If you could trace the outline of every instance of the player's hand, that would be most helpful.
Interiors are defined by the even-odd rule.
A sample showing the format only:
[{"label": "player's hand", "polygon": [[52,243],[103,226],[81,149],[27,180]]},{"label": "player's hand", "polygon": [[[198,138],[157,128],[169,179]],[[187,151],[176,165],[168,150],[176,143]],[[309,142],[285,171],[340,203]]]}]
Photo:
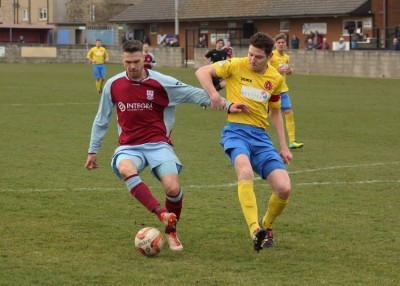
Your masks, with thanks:
[{"label": "player's hand", "polygon": [[234,103],[229,106],[229,113],[240,113],[242,112],[248,115],[250,113],[249,109],[247,105],[243,103]]},{"label": "player's hand", "polygon": [[215,110],[224,110],[225,108],[225,100],[223,100],[221,96],[217,96],[219,97],[211,98],[211,108],[213,108]]},{"label": "player's hand", "polygon": [[95,169],[99,167],[96,161],[97,159],[97,154],[88,154],[87,160],[85,165],[86,169],[90,171],[90,170]]},{"label": "player's hand", "polygon": [[287,148],[282,148],[280,154],[280,155],[283,160],[284,164],[290,164],[290,162],[293,158],[293,156],[289,149]]}]

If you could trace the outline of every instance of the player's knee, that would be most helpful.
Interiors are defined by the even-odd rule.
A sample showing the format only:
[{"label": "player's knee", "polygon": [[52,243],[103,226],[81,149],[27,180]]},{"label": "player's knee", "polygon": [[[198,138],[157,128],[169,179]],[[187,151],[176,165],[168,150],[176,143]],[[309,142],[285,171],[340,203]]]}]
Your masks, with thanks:
[{"label": "player's knee", "polygon": [[137,173],[137,171],[134,165],[128,160],[123,160],[119,163],[118,168],[118,170],[120,174],[121,174],[123,178],[126,178],[133,175]]},{"label": "player's knee", "polygon": [[180,186],[178,182],[172,182],[172,181],[164,185],[164,187],[166,195],[174,197],[178,195],[180,191]]},{"label": "player's knee", "polygon": [[275,190],[274,190],[278,197],[282,199],[283,200],[285,200],[289,198],[291,191],[291,187],[289,182],[283,182],[277,186]]}]

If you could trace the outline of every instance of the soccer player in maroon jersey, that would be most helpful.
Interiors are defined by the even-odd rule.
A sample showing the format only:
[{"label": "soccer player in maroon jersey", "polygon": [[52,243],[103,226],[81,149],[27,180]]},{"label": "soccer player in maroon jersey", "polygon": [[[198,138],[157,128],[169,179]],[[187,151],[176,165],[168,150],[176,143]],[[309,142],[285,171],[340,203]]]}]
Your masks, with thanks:
[{"label": "soccer player in maroon jersey", "polygon": [[152,69],[156,64],[155,56],[151,53],[149,51],[149,44],[147,43],[143,43],[143,53],[145,57],[144,58],[144,67],[148,69]]},{"label": "soccer player in maroon jersey", "polygon": [[[122,45],[122,61],[126,71],[119,73],[107,81],[104,87],[97,114],[93,123],[87,159],[85,167],[89,170],[98,168],[97,155],[100,150],[103,139],[107,131],[113,110],[116,110],[119,137],[118,144],[111,161],[111,166],[118,177],[124,181],[131,194],[149,211],[156,214],[159,219],[165,226],[166,237],[170,248],[175,251],[182,251],[183,247],[177,235],[176,226],[181,214],[183,199],[183,195],[178,178],[182,166],[172,147],[170,135],[175,119],[175,107],[181,103],[190,103],[200,105],[209,105],[216,110],[226,109],[231,113],[240,112],[246,108],[240,103],[230,104],[220,97],[211,100],[204,90],[185,84],[174,78],[149,69],[144,68],[143,44],[139,41],[129,40]],[[166,195],[165,206],[161,206],[148,187],[141,179],[139,175],[147,165],[151,172],[162,184]]]}]

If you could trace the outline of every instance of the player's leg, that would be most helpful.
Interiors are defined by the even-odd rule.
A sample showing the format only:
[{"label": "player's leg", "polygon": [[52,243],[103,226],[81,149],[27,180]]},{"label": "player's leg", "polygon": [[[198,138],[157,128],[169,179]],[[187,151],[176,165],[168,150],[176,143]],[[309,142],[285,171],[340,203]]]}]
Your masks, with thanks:
[{"label": "player's leg", "polygon": [[94,76],[96,81],[95,80],[96,90],[98,93],[101,93],[101,85],[100,87],[101,81],[101,75],[99,67],[99,65],[95,65],[97,64],[93,65]]},{"label": "player's leg", "polygon": [[288,136],[289,142],[289,147],[292,149],[299,148],[303,147],[303,143],[296,142],[295,131],[295,123],[290,98],[288,92],[285,92],[281,93],[281,109],[284,115],[285,119],[285,125]]},{"label": "player's leg", "polygon": [[256,251],[262,250],[262,243],[267,232],[259,226],[258,217],[258,211],[255,193],[253,183],[254,178],[252,166],[249,158],[250,158],[251,134],[250,130],[243,129],[241,125],[229,124],[223,129],[221,141],[221,145],[223,145],[225,152],[230,159],[231,163],[234,167],[238,178],[238,194],[239,202],[253,241],[253,246]]},{"label": "player's leg", "polygon": [[274,241],[272,229],[272,226],[277,217],[282,213],[288,203],[289,197],[291,190],[290,178],[289,177],[287,171],[279,167],[270,172],[267,179],[273,191],[269,199],[267,211],[261,221],[261,226],[267,229],[267,237],[263,246],[266,247],[271,247],[274,245]]},{"label": "player's leg", "polygon": [[99,81],[100,81],[99,85],[100,89],[99,88],[100,93],[102,92],[105,79],[105,66],[103,63],[101,66],[100,64],[99,71],[100,78]]},{"label": "player's leg", "polygon": [[163,186],[166,194],[165,206],[168,211],[169,217],[165,219],[173,220],[173,223],[169,223],[165,228],[166,237],[169,245],[170,249],[177,251],[183,250],[183,247],[177,235],[176,224],[180,217],[182,209],[183,201],[183,194],[179,184],[178,175],[178,168],[177,164],[173,161],[167,161],[153,169],[154,171],[161,180]]},{"label": "player's leg", "polygon": [[121,154],[117,154],[113,156],[112,165],[114,171],[120,178],[124,180],[126,185],[132,196],[136,198],[143,206],[151,212],[155,213],[161,221],[162,217],[162,214],[168,212],[165,208],[161,206],[148,187],[140,178],[139,173],[143,170],[146,165],[144,159],[138,155],[133,154],[127,154],[125,153]]}]

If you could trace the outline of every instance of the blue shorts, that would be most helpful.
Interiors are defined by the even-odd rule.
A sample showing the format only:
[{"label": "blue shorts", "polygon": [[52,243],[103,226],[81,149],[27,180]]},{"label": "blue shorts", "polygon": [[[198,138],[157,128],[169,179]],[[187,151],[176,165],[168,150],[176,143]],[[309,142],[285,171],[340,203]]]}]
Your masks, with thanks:
[{"label": "blue shorts", "polygon": [[[111,166],[118,177],[122,180],[123,178],[118,170],[118,166],[121,161],[125,159],[131,160],[135,165],[137,167],[138,173],[141,173],[146,166],[149,166],[152,174],[159,180],[161,180],[162,176],[166,174],[179,174],[182,169],[181,163],[175,154],[171,145],[162,142],[160,143],[150,143],[133,146],[124,145],[117,148],[114,153],[111,160]],[[163,165],[161,169],[156,168]]]},{"label": "blue shorts", "polygon": [[228,123],[222,131],[222,137],[220,143],[223,147],[225,152],[230,159],[233,167],[235,159],[238,155],[243,154],[249,158],[253,169],[258,175],[264,179],[266,179],[271,172],[276,169],[286,169],[282,159],[276,150],[270,138],[264,129],[244,124],[232,123]]},{"label": "blue shorts", "polygon": [[283,111],[287,110],[291,110],[292,108],[290,98],[288,92],[283,92],[280,94],[281,100],[281,110]]},{"label": "blue shorts", "polygon": [[104,79],[105,77],[105,65],[103,64],[94,64],[93,67],[94,77],[97,79],[101,78]]}]

